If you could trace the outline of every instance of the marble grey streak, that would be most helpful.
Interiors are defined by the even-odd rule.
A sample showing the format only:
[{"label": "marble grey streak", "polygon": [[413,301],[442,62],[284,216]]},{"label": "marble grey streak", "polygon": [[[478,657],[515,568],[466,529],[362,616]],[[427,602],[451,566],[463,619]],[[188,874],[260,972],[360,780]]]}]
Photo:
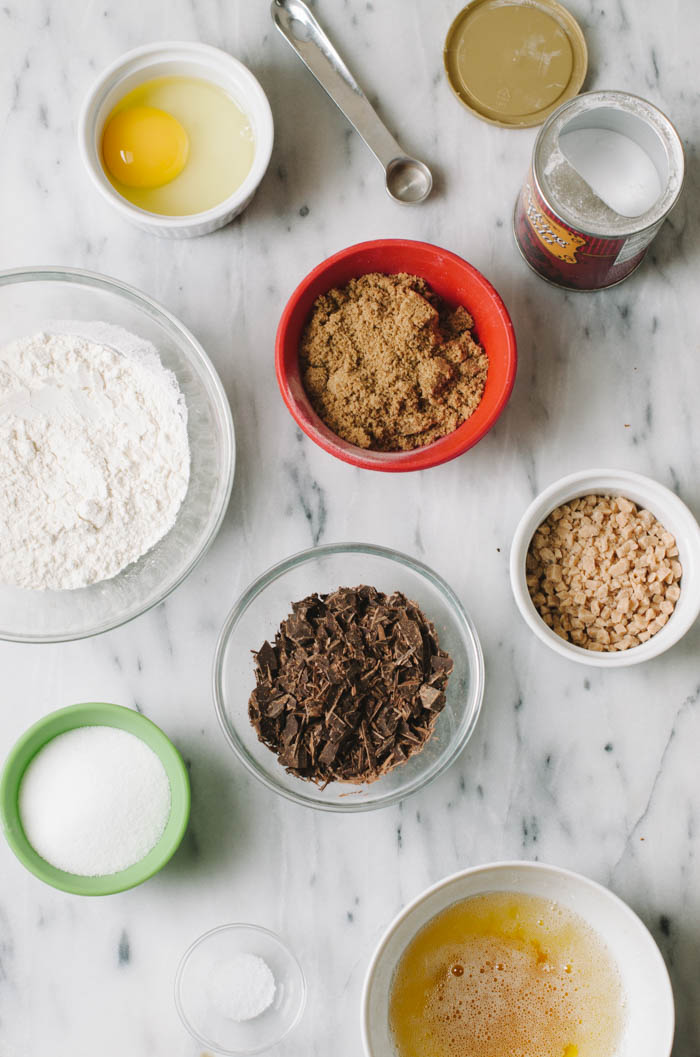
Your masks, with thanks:
[{"label": "marble grey streak", "polygon": [[[356,1057],[359,1049],[357,1006],[367,957],[389,919],[426,885],[463,866],[510,856],[551,861],[588,873],[625,897],[655,932],[672,972],[678,1007],[677,1057],[700,1053],[700,857],[697,764],[700,722],[697,625],[676,649],[643,668],[606,674],[569,665],[535,642],[516,615],[507,580],[508,545],[522,508],[541,487],[565,472],[603,463],[644,471],[671,486],[700,514],[698,241],[700,236],[699,117],[695,46],[699,16],[693,0],[669,0],[660,19],[655,5],[631,0],[570,0],[591,49],[588,88],[625,88],[650,98],[672,117],[689,147],[687,193],[635,278],[599,295],[565,294],[530,274],[514,248],[510,227],[514,200],[527,168],[536,131],[508,132],[479,123],[454,100],[442,74],[441,43],[460,0],[316,0],[315,10],[400,142],[436,170],[437,193],[413,211],[388,201],[376,163],[270,24],[266,0],[174,0],[163,6],[132,0],[74,3],[8,0],[0,9],[0,121],[2,133],[0,268],[47,263],[88,267],[126,280],[162,301],[192,329],[214,360],[231,400],[239,439],[236,484],[225,526],[205,561],[167,603],[124,628],[92,641],[56,647],[0,646],[2,755],[28,724],[50,709],[79,700],[111,700],[136,707],[169,731],[189,763],[193,789],[193,825],[168,870],[141,888],[107,900],[81,900],[41,887],[0,843],[0,1057],[196,1057],[201,1052],[181,1028],[172,1000],[172,978],[179,956],[196,935],[224,921],[251,920],[281,931],[301,956],[310,982],[310,1004],[301,1027],[279,1050],[279,1057]],[[345,538],[377,542],[419,555],[447,578],[470,610],[483,641],[488,677],[482,719],[464,756],[429,790],[393,809],[357,818],[317,816],[276,798],[241,771],[220,735],[211,703],[210,668],[217,631],[237,594],[267,566],[301,547]],[[427,239],[465,256],[495,283],[512,313],[519,341],[520,372],[510,405],[491,435],[457,462],[411,477],[363,473],[333,461],[298,433],[279,396],[273,370],[274,333],[285,301],[304,273],[336,249],[363,239],[388,236]],[[250,65],[271,97],[277,141],[268,173],[251,208],[229,228],[199,241],[163,243],[127,226],[91,191],[75,150],[76,113],[91,78],[125,49],[159,38],[196,39],[221,45]]]}]

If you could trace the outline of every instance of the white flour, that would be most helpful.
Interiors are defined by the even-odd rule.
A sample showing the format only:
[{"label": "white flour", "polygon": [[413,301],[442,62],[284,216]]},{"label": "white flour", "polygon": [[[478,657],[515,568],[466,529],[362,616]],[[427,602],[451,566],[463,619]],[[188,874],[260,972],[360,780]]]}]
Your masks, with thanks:
[{"label": "white flour", "polygon": [[189,484],[189,458],[186,406],[174,375],[163,367],[154,346],[117,327],[99,323],[62,323],[49,332],[18,339],[0,350],[0,582],[34,590],[78,588],[112,577],[151,548],[171,529]]}]

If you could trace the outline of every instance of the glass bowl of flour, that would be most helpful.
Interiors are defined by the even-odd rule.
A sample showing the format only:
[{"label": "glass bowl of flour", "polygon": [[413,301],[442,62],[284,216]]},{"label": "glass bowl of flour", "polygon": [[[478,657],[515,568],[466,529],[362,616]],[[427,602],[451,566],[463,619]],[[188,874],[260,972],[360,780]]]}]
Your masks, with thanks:
[{"label": "glass bowl of flour", "polygon": [[235,458],[234,431],[230,408],[218,375],[198,342],[174,317],[146,296],[117,280],[77,270],[41,268],[0,273],[0,487],[0,638],[13,641],[52,642],[80,639],[117,627],[159,603],[184,580],[211,544],[222,522],[231,493]]}]

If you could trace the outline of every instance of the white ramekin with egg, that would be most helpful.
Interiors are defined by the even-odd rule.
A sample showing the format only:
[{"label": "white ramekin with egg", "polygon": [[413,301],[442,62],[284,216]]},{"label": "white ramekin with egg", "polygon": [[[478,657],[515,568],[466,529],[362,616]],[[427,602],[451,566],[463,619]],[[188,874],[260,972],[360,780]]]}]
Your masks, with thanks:
[{"label": "white ramekin with egg", "polygon": [[[273,120],[267,97],[253,74],[239,60],[216,48],[195,42],[150,43],[124,54],[102,72],[90,89],[84,102],[78,124],[78,138],[80,153],[91,180],[105,200],[127,220],[150,233],[169,238],[191,237],[206,234],[227,224],[249,204],[267,169],[273,145]],[[241,181],[218,201],[198,211],[196,203],[187,212],[171,215],[134,204],[109,174],[103,150],[105,128],[119,109],[121,102],[144,86],[162,80],[183,80],[223,93],[247,119],[246,131],[253,144],[251,163]],[[194,119],[192,129],[187,128],[187,118],[179,117],[190,147],[176,168],[176,178],[164,169],[164,182],[174,187],[177,181],[184,183],[189,175],[188,167],[202,162],[196,149],[199,123]],[[151,106],[149,111],[176,128],[178,124],[165,110],[157,111]],[[122,152],[122,158],[128,160],[128,149]],[[214,155],[211,164],[213,170],[216,159]]]}]

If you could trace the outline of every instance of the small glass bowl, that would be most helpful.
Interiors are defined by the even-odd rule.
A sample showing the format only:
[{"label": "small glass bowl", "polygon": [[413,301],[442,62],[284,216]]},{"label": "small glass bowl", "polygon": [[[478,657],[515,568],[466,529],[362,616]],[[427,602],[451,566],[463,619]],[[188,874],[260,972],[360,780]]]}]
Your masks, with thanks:
[{"label": "small glass bowl", "polygon": [[[324,810],[344,812],[360,811],[388,806],[421,789],[440,774],[455,760],[470,738],[478,718],[484,689],[484,665],[476,630],[461,603],[447,583],[421,562],[386,548],[358,543],[344,543],[317,547],[294,555],[268,570],[245,591],[227,618],[218,642],[214,670],[214,695],[218,717],[228,742],[248,770],[271,789],[300,804]],[[454,669],[447,686],[445,707],[439,715],[433,735],[420,752],[375,782],[355,785],[335,782],[323,788],[287,773],[273,752],[259,740],[248,716],[248,698],[255,685],[253,652],[266,640],[272,641],[281,622],[291,611],[291,604],[315,592],[328,593],[341,586],[352,587],[365,583],[389,594],[398,590],[417,603],[436,628],[441,646],[454,659]]]},{"label": "small glass bowl", "polygon": [[235,459],[234,429],[229,403],[217,373],[196,339],[177,319],[151,299],[126,284],[101,275],[78,270],[46,267],[0,272],[0,347],[17,338],[49,329],[59,321],[63,333],[68,320],[79,334],[81,324],[100,322],[116,325],[155,345],[163,365],[175,374],[187,407],[191,463],[189,487],[171,530],[137,561],[130,564],[115,577],[76,590],[32,591],[0,584],[0,639],[35,643],[68,641],[88,637],[120,626],[159,603],[185,579],[209,547],[221,525],[231,493]]},{"label": "small glass bowl", "polygon": [[[175,980],[175,1004],[184,1025],[191,1035],[207,1048],[222,1054],[235,1056],[259,1053],[271,1048],[285,1038],[301,1019],[306,1001],[306,981],[300,964],[286,944],[274,933],[259,926],[238,923],[219,926],[202,935],[185,951],[177,970]],[[222,1015],[209,999],[212,976],[231,959],[243,954],[257,955],[267,963],[275,979],[275,995],[271,1006],[259,1016],[246,1021],[236,1022]]]}]

